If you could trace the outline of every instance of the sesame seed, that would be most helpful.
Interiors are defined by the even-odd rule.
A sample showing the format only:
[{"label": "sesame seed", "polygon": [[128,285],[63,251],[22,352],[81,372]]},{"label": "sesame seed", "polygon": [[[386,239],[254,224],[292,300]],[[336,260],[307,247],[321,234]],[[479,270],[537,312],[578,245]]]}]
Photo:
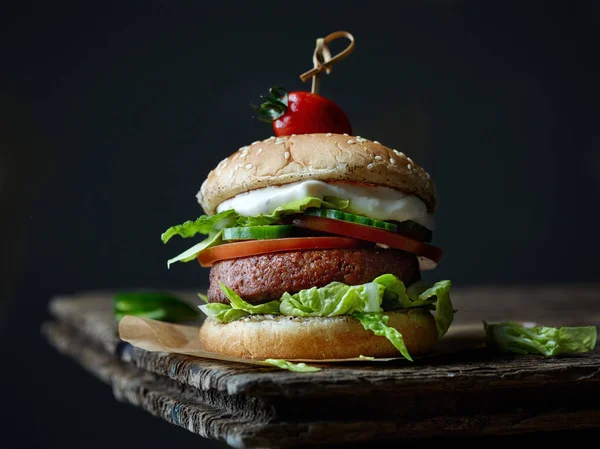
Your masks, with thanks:
[{"label": "sesame seed", "polygon": [[408,170],[411,170],[412,168],[411,164],[408,164],[407,167]]},{"label": "sesame seed", "polygon": [[378,155],[373,159],[378,160],[383,160],[383,158],[379,155]]},{"label": "sesame seed", "polygon": [[238,153],[234,154],[234,155],[232,159],[233,160],[234,160],[240,155]]},{"label": "sesame seed", "polygon": [[378,141],[373,141],[373,143],[380,145],[380,142]]},{"label": "sesame seed", "polygon": [[327,133],[326,136],[329,137],[333,136],[333,134],[331,133]]},{"label": "sesame seed", "polygon": [[344,136],[350,136],[346,133],[343,133]]},{"label": "sesame seed", "polygon": [[362,143],[367,141],[367,139],[365,139],[359,136],[357,136],[356,139],[359,143]]},{"label": "sesame seed", "polygon": [[292,137],[296,136],[296,134],[291,134],[291,138]]},{"label": "sesame seed", "polygon": [[430,179],[431,177],[429,173],[427,171],[426,174],[427,179]]},{"label": "sesame seed", "polygon": [[374,167],[375,166],[371,163],[370,162],[367,166],[368,169],[373,169]]},{"label": "sesame seed", "polygon": [[237,172],[239,170],[240,164],[237,164],[234,168],[234,172]]},{"label": "sesame seed", "polygon": [[249,163],[245,165],[245,169],[250,169],[254,166],[250,163]]},{"label": "sesame seed", "polygon": [[285,143],[285,139],[279,138],[278,138],[275,143],[277,145]]},{"label": "sesame seed", "polygon": [[249,146],[244,146],[242,147],[238,150],[243,152],[245,151],[247,152],[249,148]]},{"label": "sesame seed", "polygon": [[353,144],[356,142],[352,139],[351,139],[346,142],[349,144]]},{"label": "sesame seed", "polygon": [[290,158],[290,153],[286,151],[284,154],[284,157],[286,160]]},{"label": "sesame seed", "polygon": [[263,151],[262,147],[261,149],[260,147],[257,151],[257,154],[261,154]]},{"label": "sesame seed", "polygon": [[412,159],[409,157],[407,157],[407,159],[410,163],[414,163]]},{"label": "sesame seed", "polygon": [[254,143],[253,141],[251,145],[254,145],[260,143],[260,141],[254,141]]},{"label": "sesame seed", "polygon": [[390,162],[393,166],[394,164],[395,166],[396,162],[394,158],[390,158]]},{"label": "sesame seed", "polygon": [[403,157],[405,157],[405,154],[402,152],[400,152],[395,149],[393,149],[393,152],[397,155]]},{"label": "sesame seed", "polygon": [[271,136],[266,140],[273,140],[277,138],[275,136]]}]

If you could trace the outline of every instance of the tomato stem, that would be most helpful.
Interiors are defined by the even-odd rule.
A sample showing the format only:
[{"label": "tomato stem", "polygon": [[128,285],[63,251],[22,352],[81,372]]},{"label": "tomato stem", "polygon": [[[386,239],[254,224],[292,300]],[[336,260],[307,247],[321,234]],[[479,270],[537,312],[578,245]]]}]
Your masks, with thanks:
[{"label": "tomato stem", "polygon": [[264,101],[259,107],[251,103],[251,107],[260,115],[256,118],[264,122],[270,123],[278,119],[287,111],[288,105],[288,93],[283,87],[273,87],[269,89],[269,95],[260,96]]}]

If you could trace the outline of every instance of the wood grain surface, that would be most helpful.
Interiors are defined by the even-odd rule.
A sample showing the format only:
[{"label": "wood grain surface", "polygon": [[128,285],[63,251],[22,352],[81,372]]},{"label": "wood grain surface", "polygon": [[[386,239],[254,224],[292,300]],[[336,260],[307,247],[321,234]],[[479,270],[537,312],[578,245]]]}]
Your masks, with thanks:
[{"label": "wood grain surface", "polygon": [[[551,358],[498,354],[482,346],[475,333],[458,333],[451,351],[411,362],[327,364],[317,373],[294,373],[273,368],[144,351],[119,341],[112,313],[110,293],[94,293],[54,299],[49,307],[56,320],[45,324],[43,333],[56,348],[72,357],[92,373],[112,386],[116,398],[140,407],[155,415],[206,437],[222,440],[235,447],[289,447],[399,440],[404,438],[457,436],[498,435],[569,429],[590,429],[600,427],[600,405],[594,398],[600,394],[600,352]],[[516,287],[475,287],[455,292],[453,299],[458,310],[456,328],[477,329],[482,320],[495,321],[510,319],[533,321],[551,325],[599,324],[598,289],[594,286],[540,286]]]}]

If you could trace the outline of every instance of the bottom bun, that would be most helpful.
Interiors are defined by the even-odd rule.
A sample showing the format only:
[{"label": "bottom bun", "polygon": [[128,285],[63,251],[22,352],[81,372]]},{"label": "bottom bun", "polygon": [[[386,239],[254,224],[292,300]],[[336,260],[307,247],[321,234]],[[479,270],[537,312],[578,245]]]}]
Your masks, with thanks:
[{"label": "bottom bun", "polygon": [[[401,357],[400,352],[384,337],[377,336],[372,332],[364,329],[358,320],[350,316],[324,317],[297,317],[278,315],[256,315],[245,317],[230,323],[223,323],[207,318],[200,329],[200,337],[205,350],[229,356],[252,359],[311,359],[315,360],[356,358],[360,356],[385,357]],[[387,325],[396,329],[401,333],[409,353],[413,356],[423,355],[433,350],[438,340],[436,324],[430,311],[421,309],[407,309],[385,313],[389,318]]]}]

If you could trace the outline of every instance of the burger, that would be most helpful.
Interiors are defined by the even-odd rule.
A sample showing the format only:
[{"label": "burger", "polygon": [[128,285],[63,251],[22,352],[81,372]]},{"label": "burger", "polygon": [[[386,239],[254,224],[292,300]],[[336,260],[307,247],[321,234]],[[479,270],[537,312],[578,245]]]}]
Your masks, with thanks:
[{"label": "burger", "polygon": [[208,175],[196,197],[206,215],[168,229],[161,237],[165,243],[174,236],[204,239],[167,263],[197,261],[203,267],[210,268],[208,291],[200,308],[206,316],[200,328],[200,338],[205,349],[223,355],[252,359],[323,360],[369,357],[413,357],[431,353],[452,323],[454,311],[450,298],[451,281],[443,281],[428,285],[421,280],[423,270],[434,268],[442,257],[442,251],[431,244],[433,233],[433,215],[437,202],[435,185],[428,173],[403,153],[362,137],[339,133],[314,133],[272,137],[243,147],[219,163]]}]

